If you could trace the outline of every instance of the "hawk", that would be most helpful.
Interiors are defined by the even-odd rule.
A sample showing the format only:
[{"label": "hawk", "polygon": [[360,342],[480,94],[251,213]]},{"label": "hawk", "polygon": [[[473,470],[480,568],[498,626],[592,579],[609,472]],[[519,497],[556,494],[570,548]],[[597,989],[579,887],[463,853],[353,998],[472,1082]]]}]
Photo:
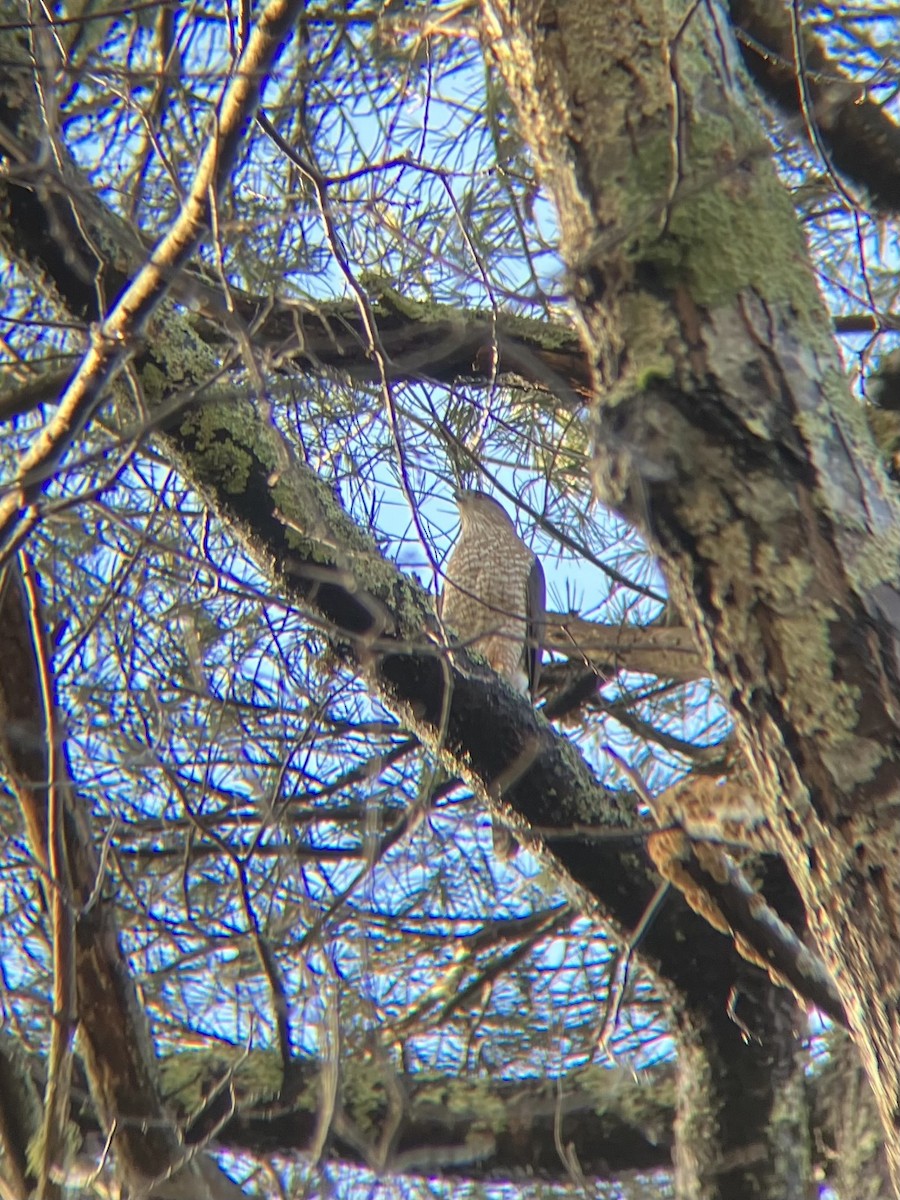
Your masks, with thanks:
[{"label": "hawk", "polygon": [[[485,656],[493,668],[519,691],[536,697],[542,658],[541,636],[545,622],[545,581],[543,569],[534,552],[519,538],[512,520],[496,500],[478,491],[463,491],[453,494],[461,517],[461,531],[445,567],[445,583],[438,608],[442,619],[468,645]],[[518,852],[518,844],[510,832],[494,822],[492,833],[495,855],[506,862]]]},{"label": "hawk", "polygon": [[462,523],[459,536],[446,565],[440,612],[443,622],[467,644],[487,658],[493,668],[519,691],[535,697],[540,674],[542,652],[541,639],[545,616],[545,581],[542,566],[533,551],[518,536],[514,524],[501,505],[491,497],[476,491],[461,491],[454,494]]}]

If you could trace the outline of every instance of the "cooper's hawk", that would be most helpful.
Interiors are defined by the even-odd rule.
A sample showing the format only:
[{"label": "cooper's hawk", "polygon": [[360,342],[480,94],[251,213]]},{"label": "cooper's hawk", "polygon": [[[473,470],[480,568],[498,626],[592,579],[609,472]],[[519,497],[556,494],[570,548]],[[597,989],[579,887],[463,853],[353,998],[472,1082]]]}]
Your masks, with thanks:
[{"label": "cooper's hawk", "polygon": [[[461,532],[445,567],[445,581],[439,609],[443,622],[471,647],[485,656],[493,668],[518,690],[535,698],[540,674],[542,653],[541,642],[545,616],[545,577],[537,556],[519,537],[509,516],[497,501],[481,492],[463,491],[454,494],[461,520]],[[495,855],[507,861],[518,851],[518,844],[510,832],[494,822],[492,832]]]},{"label": "cooper's hawk", "polygon": [[447,562],[440,611],[443,622],[469,646],[485,656],[495,670],[520,691],[536,696],[541,664],[541,640],[545,618],[545,581],[542,566],[532,550],[520,539],[509,516],[496,500],[475,490],[454,493],[461,520],[461,533]]}]

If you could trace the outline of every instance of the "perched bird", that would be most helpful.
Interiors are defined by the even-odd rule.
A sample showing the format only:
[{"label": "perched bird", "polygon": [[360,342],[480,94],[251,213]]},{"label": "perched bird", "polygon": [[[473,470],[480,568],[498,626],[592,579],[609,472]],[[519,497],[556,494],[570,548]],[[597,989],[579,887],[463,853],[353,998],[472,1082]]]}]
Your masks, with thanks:
[{"label": "perched bird", "polygon": [[[445,567],[445,583],[439,605],[441,620],[469,646],[485,656],[495,670],[520,692],[536,696],[542,660],[542,635],[545,622],[545,581],[543,569],[534,552],[520,539],[512,521],[497,500],[475,490],[454,493],[461,520],[461,531]],[[518,845],[511,833],[494,821],[492,833],[495,855],[506,862],[516,854]]]},{"label": "perched bird", "polygon": [[461,531],[445,567],[445,583],[439,607],[443,624],[455,632],[465,644],[485,656],[492,667],[519,691],[536,696],[542,657],[541,641],[545,616],[545,582],[543,570],[534,552],[520,539],[512,521],[498,501],[476,490],[454,493],[461,520]]}]

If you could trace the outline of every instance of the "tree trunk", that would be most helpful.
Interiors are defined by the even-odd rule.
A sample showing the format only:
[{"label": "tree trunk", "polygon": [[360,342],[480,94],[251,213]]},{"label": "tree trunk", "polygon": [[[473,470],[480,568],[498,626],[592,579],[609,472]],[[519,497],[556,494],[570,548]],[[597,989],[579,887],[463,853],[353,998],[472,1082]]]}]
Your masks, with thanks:
[{"label": "tree trunk", "polygon": [[[638,923],[656,886],[637,838],[635,851],[623,853],[620,844],[554,839],[552,830],[579,820],[636,827],[633,811],[619,811],[620,797],[599,787],[566,739],[557,736],[516,698],[472,672],[451,670],[428,643],[428,616],[423,597],[386,562],[334,502],[328,486],[294,461],[268,421],[249,405],[216,404],[184,412],[168,424],[169,449],[293,604],[314,609],[333,633],[335,647],[367,677],[415,732],[462,772],[481,796],[496,796],[504,781],[503,799],[549,832],[547,841],[573,880],[597,897],[624,942]],[[767,977],[737,955],[732,945],[679,903],[673,903],[651,929],[640,947],[649,965],[672,986],[669,991],[686,1054],[679,1074],[679,1184],[685,1196],[789,1195],[803,1155],[805,1116],[795,1108],[791,1123],[777,1124],[776,1089],[798,1072],[791,996],[772,991]],[[27,269],[53,279],[60,301],[80,316],[100,320],[93,277],[98,271],[68,205],[49,190],[34,192],[12,183],[4,194],[13,218],[0,235],[11,255]],[[170,348],[177,361],[170,390],[178,397],[187,377],[201,389],[218,365],[218,356],[181,317],[162,310],[153,331],[151,363],[136,359],[136,369],[148,368],[146,379],[166,377]],[[773,1134],[783,1143],[785,1132],[798,1154],[790,1161],[775,1156]],[[41,126],[16,112],[17,134],[31,141]],[[750,1017],[737,1005],[738,1022],[731,1017],[731,997],[760,1008]],[[105,280],[112,294],[124,285],[107,263]],[[66,269],[75,261],[86,264],[82,275]],[[446,711],[442,700],[448,684],[452,694]],[[58,206],[48,219],[44,207]]]},{"label": "tree trunk", "polygon": [[739,90],[742,74],[725,15],[716,5],[671,6],[639,0],[600,6],[592,0],[485,0],[485,33],[559,216],[562,247],[583,338],[596,372],[595,477],[600,497],[638,526],[659,555],[673,596],[694,633],[730,710],[784,858],[803,897],[819,947],[833,972],[879,1103],[895,1184],[900,1180],[900,832],[898,825],[898,677],[900,509],[841,371],[790,199],[777,179],[758,123]]}]

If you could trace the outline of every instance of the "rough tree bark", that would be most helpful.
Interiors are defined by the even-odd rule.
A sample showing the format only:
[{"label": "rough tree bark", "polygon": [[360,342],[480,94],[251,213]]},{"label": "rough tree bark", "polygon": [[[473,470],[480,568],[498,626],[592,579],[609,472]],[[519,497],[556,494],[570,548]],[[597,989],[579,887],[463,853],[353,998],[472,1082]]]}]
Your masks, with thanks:
[{"label": "rough tree bark", "polygon": [[[426,596],[380,557],[374,544],[336,505],[329,486],[297,461],[269,422],[248,402],[203,404],[204,388],[217,373],[220,355],[184,317],[162,309],[149,331],[148,347],[134,361],[156,422],[166,424],[168,450],[290,602],[314,612],[332,636],[336,651],[367,678],[421,740],[435,749],[486,801],[499,796],[545,833],[545,841],[580,890],[580,904],[589,893],[625,943],[641,919],[657,885],[638,837],[631,848],[567,836],[573,823],[636,827],[633,799],[600,788],[576,752],[523,702],[461,657],[455,667],[439,648]],[[799,1170],[808,1170],[803,1104],[786,1116],[777,1105],[780,1083],[802,1077],[803,1059],[794,1030],[795,1002],[699,918],[677,902],[669,904],[642,941],[642,956],[664,987],[686,1047],[678,1089],[684,1118],[676,1135],[705,1182],[691,1194],[739,1196],[785,1195]],[[60,302],[77,319],[100,320],[93,278],[102,270],[110,295],[129,283],[111,262],[97,263],[70,205],[53,190],[12,179],[0,198],[10,219],[0,233],[2,248],[26,273],[52,283]],[[0,114],[26,148],[41,127],[28,89]],[[196,387],[201,403],[172,415],[172,401]],[[791,1160],[777,1152],[787,1121],[793,1126]],[[11,518],[40,519],[40,499],[32,489],[33,502]],[[82,211],[79,216],[89,227],[96,214]],[[781,895],[789,914],[792,901],[789,893]]]},{"label": "rough tree bark", "polygon": [[740,91],[741,69],[724,11],[718,6],[632,2],[599,6],[591,0],[484,0],[485,40],[506,81],[544,184],[556,202],[573,299],[596,379],[596,485],[602,498],[640,527],[659,555],[673,596],[694,632],[730,709],[783,856],[801,893],[820,949],[833,971],[879,1104],[896,1185],[900,1184],[900,824],[898,816],[898,686],[900,508],[844,381],[789,198],[775,176],[754,114]]},{"label": "rough tree bark", "polygon": [[[71,785],[65,748],[51,733],[59,724],[40,701],[40,660],[47,654],[45,630],[34,627],[41,614],[31,604],[20,567],[13,561],[0,574],[0,769],[20,808],[33,859],[42,864],[48,862],[52,803],[60,803],[68,893],[64,899],[72,914],[69,973],[77,995],[77,1013],[66,1014],[79,1031],[80,1051],[95,1111],[118,1165],[121,1180],[138,1192],[152,1189],[163,1200],[184,1200],[205,1194],[218,1200],[233,1200],[243,1194],[205,1151],[195,1156],[184,1149],[174,1117],[162,1100],[149,1028],[120,940],[114,903],[102,892],[103,877],[86,808]],[[15,1195],[60,1196],[71,1153],[64,1133],[68,1108],[68,1085],[59,1130],[42,1129],[22,1078],[14,1078],[21,1067],[6,1044],[0,1047],[0,1142],[12,1186],[21,1185]],[[50,1076],[71,1065],[54,1060],[50,1051],[45,1068]],[[55,890],[45,882],[49,872],[41,877],[48,910]],[[60,759],[55,773],[47,761],[52,753]],[[54,942],[61,937],[58,917],[53,930]]]},{"label": "rough tree bark", "polygon": [[[333,504],[328,488],[295,463],[249,404],[195,410],[168,425],[169,448],[292,602],[315,611],[331,631],[335,645],[409,723],[483,794],[495,797],[504,779],[503,799],[548,831],[548,842],[572,877],[601,900],[604,911],[626,934],[638,921],[655,885],[643,856],[553,837],[552,831],[578,820],[630,821],[615,797],[602,792],[569,747],[513,697],[467,669],[451,669],[436,647],[421,596],[379,558],[375,549]],[[800,1115],[782,1113],[776,1103],[782,1084],[795,1094],[803,1073],[792,1026],[794,1004],[681,905],[673,905],[650,932],[643,948],[650,965],[670,984],[676,1023],[685,1050],[679,1068],[679,1183],[683,1196],[796,1195],[796,1182],[807,1168]],[[678,396],[666,373],[683,360],[677,351],[682,327],[659,299],[674,250],[679,270],[694,248],[664,245],[662,251],[639,229],[639,242],[648,240],[647,272],[654,284],[644,292],[630,285],[628,272],[605,283],[614,302],[607,326],[589,288],[582,297],[587,315],[610,334],[613,353],[599,354],[591,320],[584,320],[593,359],[607,364],[609,377],[623,383],[621,413],[628,416],[631,375],[648,385],[645,401],[665,413]],[[81,319],[101,320],[92,277],[102,269],[113,293],[128,280],[116,279],[111,263],[93,263],[69,204],[50,190],[33,192],[31,178],[11,182],[3,198],[14,218],[3,233],[4,249],[25,269],[52,279],[62,305]],[[152,353],[136,363],[152,403],[162,409],[183,386],[199,386],[215,374],[216,354],[195,329],[161,312]],[[39,135],[39,123],[22,93],[2,115],[25,146]],[[621,299],[631,321],[642,321],[649,336],[628,346],[631,358],[619,372]],[[589,280],[599,284],[608,255],[598,253],[592,233],[585,244],[586,256],[571,258],[576,276],[590,261]],[[749,1045],[727,1009],[733,992],[748,1006]],[[677,455],[662,473],[646,471],[653,486],[674,488],[682,460]],[[612,157],[627,161],[633,140],[641,149],[641,105],[636,107],[634,137]],[[173,355],[172,384],[153,390],[148,381],[167,375],[167,352]],[[614,497],[626,511],[639,508],[634,489]],[[654,464],[653,445],[635,455],[641,471]],[[584,228],[603,228],[582,198]],[[684,293],[687,315],[698,309],[699,297]],[[627,427],[615,445],[639,446]],[[591,80],[578,80],[577,87],[589,100]],[[651,118],[667,114],[665,101],[655,110],[648,100]],[[684,605],[696,630],[703,615]],[[80,274],[69,269],[78,258],[87,268]],[[442,703],[448,683],[452,692],[448,709]],[[812,300],[799,313],[819,312]],[[543,19],[542,30],[552,29],[552,15]],[[649,179],[669,178],[658,168]],[[749,187],[742,166],[738,182]]]}]

